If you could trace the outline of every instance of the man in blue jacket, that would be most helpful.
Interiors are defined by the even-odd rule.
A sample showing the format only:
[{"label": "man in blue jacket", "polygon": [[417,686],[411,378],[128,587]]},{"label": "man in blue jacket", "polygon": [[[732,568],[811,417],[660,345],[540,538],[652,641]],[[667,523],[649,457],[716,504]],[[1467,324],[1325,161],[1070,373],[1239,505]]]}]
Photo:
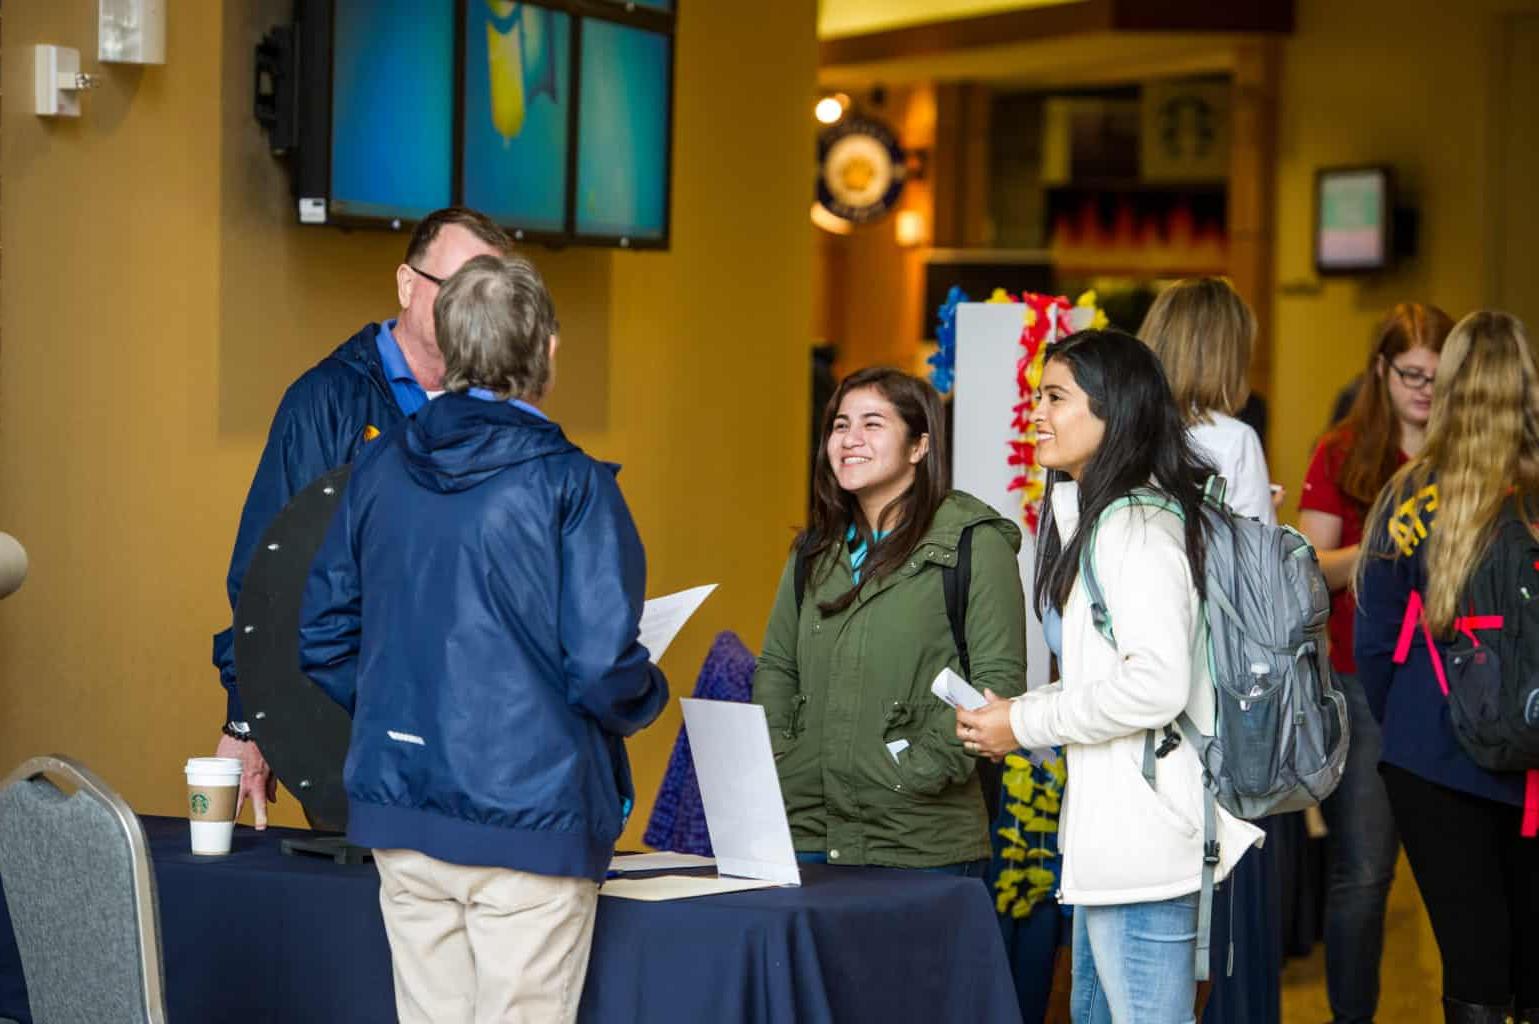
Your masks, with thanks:
[{"label": "man in blue jacket", "polygon": [[300,667],[354,718],[345,771],[351,843],[373,848],[381,880],[381,904],[393,958],[398,1015],[403,1024],[506,1020],[556,1022],[575,1020],[590,948],[597,895],[632,798],[623,739],[655,720],[667,700],[667,684],[637,636],[645,585],[645,554],[612,468],[582,453],[538,407],[552,380],[557,323],[539,273],[524,259],[480,256],[449,279],[435,303],[437,337],[444,354],[446,395],[360,453],[309,577],[300,618]]},{"label": "man in blue jacket", "polygon": [[[403,262],[395,271],[400,310],[398,319],[369,324],[297,380],[281,400],[244,506],[226,580],[232,617],[253,552],[273,519],[297,493],[324,473],[352,461],[363,445],[422,407],[442,390],[443,359],[435,340],[432,306],[441,284],[472,257],[485,254],[503,255],[512,250],[512,240],[486,216],[466,208],[447,208],[428,215],[414,228]],[[216,755],[241,759],[244,767],[237,808],[249,798],[258,830],[266,827],[266,804],[276,792],[276,782],[250,734],[237,690],[233,632],[228,626],[213,637],[213,660],[227,693],[227,716]]]}]

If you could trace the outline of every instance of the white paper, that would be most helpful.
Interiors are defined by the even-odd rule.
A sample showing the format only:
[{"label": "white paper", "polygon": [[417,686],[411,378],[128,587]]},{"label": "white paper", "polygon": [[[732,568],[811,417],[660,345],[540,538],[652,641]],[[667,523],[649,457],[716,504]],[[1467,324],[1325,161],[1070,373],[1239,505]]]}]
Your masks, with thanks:
[{"label": "white paper", "polygon": [[909,740],[900,738],[886,744],[886,747],[895,762],[897,762],[901,753],[910,747]]},{"label": "white paper", "polygon": [[679,632],[717,585],[709,584],[651,600],[645,602],[640,622],[640,642],[647,648],[652,663],[658,663]]},{"label": "white paper", "polygon": [[685,853],[669,852],[653,852],[640,854],[618,855],[612,858],[608,871],[614,873],[620,873],[712,867],[716,863],[714,858]]},{"label": "white paper", "polygon": [[970,711],[974,711],[987,705],[986,699],[969,683],[948,667],[942,669],[932,683],[931,690],[934,695],[952,707]]},{"label": "white paper", "polygon": [[687,698],[680,701],[712,845],[720,874],[765,880],[786,885],[800,885],[800,877],[772,751],[764,709],[759,705]]},{"label": "white paper", "polygon": [[663,901],[774,887],[780,883],[756,879],[686,876],[658,876],[658,877],[634,879],[630,878],[607,880],[600,889],[600,895],[644,901]]}]

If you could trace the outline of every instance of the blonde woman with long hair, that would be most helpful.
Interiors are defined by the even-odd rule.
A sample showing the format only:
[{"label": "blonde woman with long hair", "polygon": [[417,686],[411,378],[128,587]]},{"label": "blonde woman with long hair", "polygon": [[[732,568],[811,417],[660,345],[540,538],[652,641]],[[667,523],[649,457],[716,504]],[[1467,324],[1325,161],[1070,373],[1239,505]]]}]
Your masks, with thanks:
[{"label": "blonde woman with long hair", "polygon": [[1384,736],[1380,767],[1398,828],[1442,955],[1445,1020],[1459,1024],[1502,1024],[1516,1008],[1518,1021],[1539,1024],[1539,840],[1522,837],[1524,774],[1487,772],[1470,759],[1453,732],[1439,668],[1468,584],[1488,550],[1494,526],[1506,516],[1520,515],[1533,533],[1539,518],[1539,376],[1522,324],[1507,313],[1477,311],[1456,324],[1443,346],[1425,444],[1380,493],[1367,518],[1369,533],[1355,569],[1359,603],[1355,644],[1360,680]]},{"label": "blonde woman with long hair", "polygon": [[1248,374],[1257,330],[1256,316],[1240,295],[1223,279],[1210,277],[1179,280],[1156,296],[1139,331],[1139,337],[1151,347],[1160,360],[1193,442],[1226,480],[1226,501],[1237,512],[1275,526],[1276,519],[1269,472],[1259,437],[1251,427],[1235,417],[1249,396]]}]

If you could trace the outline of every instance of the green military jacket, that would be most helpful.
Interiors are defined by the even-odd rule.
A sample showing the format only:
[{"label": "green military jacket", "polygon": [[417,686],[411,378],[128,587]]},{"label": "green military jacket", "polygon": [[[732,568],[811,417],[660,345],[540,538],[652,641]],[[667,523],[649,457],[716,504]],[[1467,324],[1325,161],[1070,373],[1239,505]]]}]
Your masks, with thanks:
[{"label": "green military jacket", "polygon": [[[754,679],[754,701],[765,708],[795,848],[804,852],[826,852],[831,864],[931,867],[989,857],[991,850],[986,816],[973,760],[956,737],[955,712],[929,692],[931,683],[944,666],[962,672],[945,606],[941,567],[955,564],[961,529],[973,524],[971,580],[965,625],[974,687],[1011,697],[1025,688],[1025,606],[1016,555],[1021,543],[1020,529],[984,503],[963,492],[946,496],[927,534],[902,567],[885,578],[868,582],[859,599],[842,612],[825,618],[818,605],[841,596],[853,585],[849,559],[843,545],[811,569],[799,615],[794,590],[794,552],[783,573]],[[909,745],[894,757],[887,745],[902,740]]]}]

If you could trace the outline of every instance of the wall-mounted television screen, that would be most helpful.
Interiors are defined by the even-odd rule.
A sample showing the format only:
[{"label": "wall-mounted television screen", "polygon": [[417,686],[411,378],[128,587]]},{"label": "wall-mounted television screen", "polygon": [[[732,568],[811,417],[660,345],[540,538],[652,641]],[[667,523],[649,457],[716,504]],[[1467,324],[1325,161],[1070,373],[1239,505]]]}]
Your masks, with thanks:
[{"label": "wall-mounted television screen", "polygon": [[1385,269],[1392,259],[1393,181],[1388,167],[1323,168],[1317,172],[1314,244],[1316,269],[1322,274],[1370,272]]},{"label": "wall-mounted television screen", "polygon": [[287,62],[274,66],[268,39],[259,50],[257,110],[270,131],[275,122],[269,90],[264,118],[262,75],[287,75],[285,121],[293,135],[273,148],[288,157],[301,223],[401,230],[438,207],[460,204],[481,210],[525,240],[665,248],[669,237],[675,0],[298,0]]},{"label": "wall-mounted television screen", "polygon": [[405,0],[338,0],[335,7],[331,77],[330,210],[336,217],[414,220],[450,202],[452,194],[455,20],[453,6]]},{"label": "wall-mounted television screen", "polygon": [[576,236],[628,245],[662,241],[667,237],[672,40],[667,35],[595,19],[583,19],[578,119]]},{"label": "wall-mounted television screen", "polygon": [[461,201],[502,223],[535,234],[556,235],[565,231],[568,187],[568,145],[571,115],[572,17],[565,12],[529,3],[502,5],[507,17],[500,17],[495,5],[476,1],[469,6],[465,20],[461,184]]}]

